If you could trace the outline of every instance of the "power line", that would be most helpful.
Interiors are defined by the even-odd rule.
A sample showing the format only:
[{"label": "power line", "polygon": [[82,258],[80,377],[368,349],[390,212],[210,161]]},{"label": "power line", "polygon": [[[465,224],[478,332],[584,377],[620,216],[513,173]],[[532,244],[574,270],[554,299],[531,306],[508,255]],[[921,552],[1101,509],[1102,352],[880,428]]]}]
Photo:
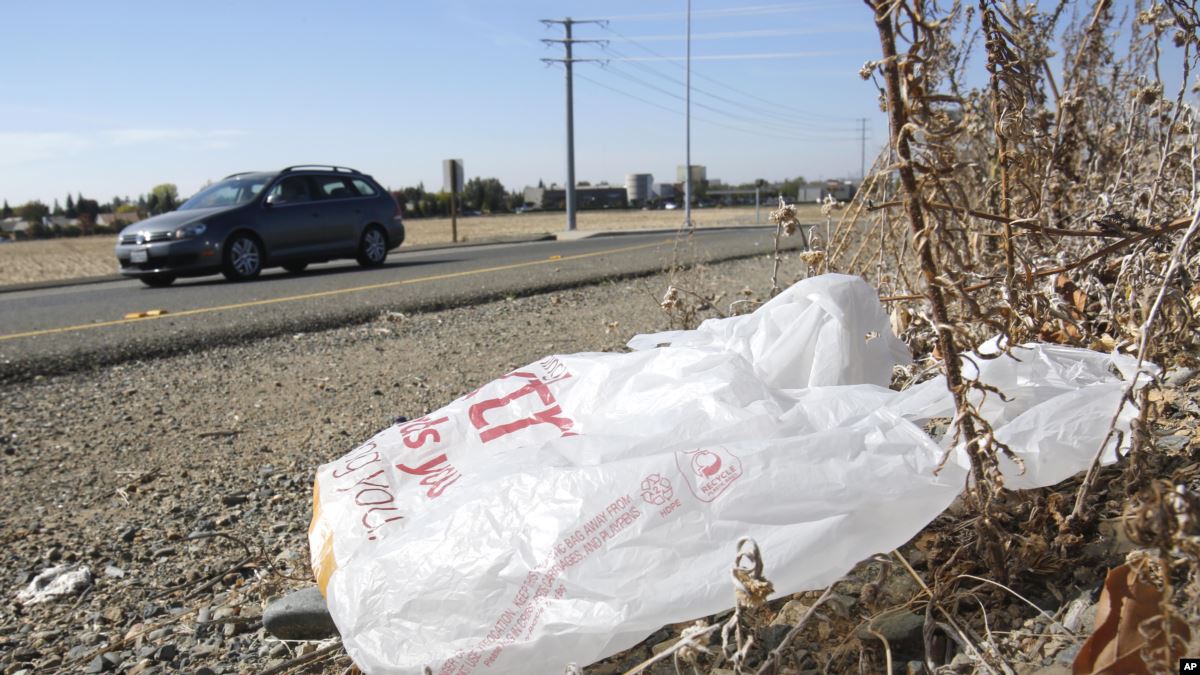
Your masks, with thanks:
[{"label": "power line", "polygon": [[865,182],[865,156],[866,134],[867,131],[866,126],[868,118],[858,118],[861,124],[860,147],[860,181]]},{"label": "power line", "polygon": [[[691,87],[694,91],[761,116],[770,117],[790,125],[813,131],[848,131],[852,127],[839,125],[833,125],[822,122],[796,121],[793,115],[767,109],[730,98],[696,87]],[[638,69],[683,87],[684,82],[638,61],[625,61]],[[614,48],[610,45],[606,45],[604,50],[623,57],[624,53]]]},{"label": "power line", "polygon": [[[760,130],[749,129],[693,115],[693,119],[712,125],[750,135],[781,140],[811,142],[856,140],[855,138],[805,137],[791,136],[764,132]],[[672,107],[658,103],[578,73],[574,76],[615,93],[676,115],[684,116],[684,112]]]},{"label": "power line", "polygon": [[[788,3],[780,4],[698,10],[691,13],[698,17],[708,17],[721,18],[735,16],[757,16],[836,8],[842,8],[842,3],[816,3]],[[643,14],[603,17],[598,20],[607,21],[652,21],[678,19],[685,15],[679,12],[660,12]]]},{"label": "power line", "polygon": [[547,27],[557,23],[564,27],[565,39],[542,39],[545,44],[563,44],[565,55],[562,59],[542,58],[545,63],[563,63],[565,67],[566,81],[566,123],[567,145],[566,213],[567,217],[566,229],[573,232],[576,228],[576,207],[574,157],[573,92],[573,64],[577,62],[596,61],[598,59],[577,59],[573,57],[572,48],[575,43],[605,43],[605,40],[583,39],[572,38],[572,25],[583,23],[595,23],[603,25],[604,21],[576,21],[568,17],[560,20],[550,19],[541,20]]},{"label": "power line", "polygon": [[[727,111],[699,102],[694,102],[696,106],[717,114],[745,123],[772,128],[777,132],[790,134],[790,138],[798,139],[811,138],[828,138],[836,136],[836,133],[826,133],[816,136],[809,130],[796,130],[779,123],[750,118]],[[683,96],[643,80],[631,74],[607,64],[603,70],[662,94],[681,101],[686,100]],[[848,128],[833,131],[843,133],[853,131]],[[841,140],[856,140],[857,136],[847,136]]]},{"label": "power line", "polygon": [[[836,116],[804,110],[772,101],[746,91],[742,90],[700,73],[695,73],[700,78],[741,95],[778,108],[791,114],[818,120],[843,120],[844,118]],[[682,67],[673,57],[669,57],[623,34],[605,23],[602,27],[607,31],[636,46],[646,52],[658,57],[674,62],[677,66]]]},{"label": "power line", "polygon": [[[833,26],[799,29],[761,29],[693,34],[693,40],[715,40],[772,37],[784,37],[806,35],[816,35],[840,32],[867,32],[865,28],[856,25],[848,26]],[[661,35],[641,35],[627,39],[643,42],[673,42],[683,39],[677,34],[663,34]]]}]

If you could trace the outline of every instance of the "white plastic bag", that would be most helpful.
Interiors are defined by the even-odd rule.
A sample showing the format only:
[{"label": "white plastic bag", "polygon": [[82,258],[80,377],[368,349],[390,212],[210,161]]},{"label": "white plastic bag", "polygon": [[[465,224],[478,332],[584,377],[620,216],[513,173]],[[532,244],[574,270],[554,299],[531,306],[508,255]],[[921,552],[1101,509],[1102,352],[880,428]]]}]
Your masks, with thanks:
[{"label": "white plastic bag", "polygon": [[[586,664],[629,647],[662,625],[714,613],[733,603],[727,574],[736,540],[748,535],[760,543],[767,574],[780,594],[823,587],[865,557],[900,546],[949,505],[965,484],[967,463],[961,453],[935,477],[934,470],[945,450],[917,425],[926,418],[951,414],[950,398],[940,378],[899,394],[885,388],[894,365],[908,359],[872,289],[857,277],[825,275],[800,282],[748,316],[706,322],[697,330],[636,337],[633,353],[553,355],[506,375],[422,418],[391,427],[317,474],[310,541],[315,572],[348,652],[367,673],[418,673],[427,665],[436,673],[561,673],[568,662]],[[989,398],[983,406],[1001,438],[1027,463],[1025,476],[1010,476],[1010,485],[1047,485],[1087,467],[1117,407],[1123,382],[1109,370],[1114,357],[1064,347],[1036,346],[1013,358],[980,361],[979,378],[1014,394],[1010,402]]]}]

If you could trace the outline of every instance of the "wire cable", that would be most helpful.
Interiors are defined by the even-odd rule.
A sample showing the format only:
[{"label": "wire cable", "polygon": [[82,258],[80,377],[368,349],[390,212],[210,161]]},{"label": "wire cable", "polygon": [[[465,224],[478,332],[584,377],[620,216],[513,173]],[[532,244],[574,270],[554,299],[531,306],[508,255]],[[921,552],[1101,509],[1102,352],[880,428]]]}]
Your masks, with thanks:
[{"label": "wire cable", "polygon": [[[801,137],[764,132],[760,130],[743,128],[692,114],[692,118],[697,121],[750,135],[782,140],[811,142],[834,141],[842,142],[857,140],[857,139],[823,137]],[[602,88],[651,106],[681,116],[685,115],[682,111],[647,99],[619,88],[604,83],[577,72],[573,76],[591,83]]]},{"label": "wire cable", "polygon": [[[807,117],[815,121],[824,120],[845,120],[843,117],[814,112],[775,102],[737,88],[700,73],[695,73],[698,77],[725,89],[802,117]],[[599,25],[607,31],[650,54],[669,61],[675,62],[678,67],[683,68],[674,57],[669,57],[620,32],[607,23],[603,23]]]},{"label": "wire cable", "polygon": [[[848,125],[840,125],[796,119],[794,115],[790,115],[786,113],[750,105],[742,101],[725,97],[695,86],[692,90],[724,103],[737,107],[757,115],[772,118],[778,122],[812,131],[852,131],[856,129]],[[626,59],[621,64],[627,63],[634,67],[680,86],[685,86],[683,81],[648,66],[644,62],[633,60],[628,60],[628,55],[608,45],[603,49]]]},{"label": "wire cable", "polygon": [[[695,106],[740,122],[768,128],[774,132],[787,134],[792,138],[825,139],[839,139],[839,132],[849,133],[851,129],[839,130],[831,130],[825,134],[820,130],[798,130],[779,123],[750,118],[719,109],[701,102],[693,101]],[[676,93],[645,81],[631,74],[609,65],[604,70],[608,72],[672,98],[683,101],[684,97]],[[845,140],[857,139],[857,136],[846,136]]]}]

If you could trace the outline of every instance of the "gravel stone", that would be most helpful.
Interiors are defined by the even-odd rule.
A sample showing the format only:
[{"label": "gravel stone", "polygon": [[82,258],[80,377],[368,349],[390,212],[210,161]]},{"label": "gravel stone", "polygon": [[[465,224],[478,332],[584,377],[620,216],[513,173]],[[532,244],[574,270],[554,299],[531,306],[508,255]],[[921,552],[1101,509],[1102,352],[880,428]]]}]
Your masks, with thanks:
[{"label": "gravel stone", "polygon": [[328,611],[324,598],[317,587],[313,586],[292,593],[269,604],[263,615],[263,623],[268,632],[278,638],[286,640],[319,640],[337,635],[337,630]]}]

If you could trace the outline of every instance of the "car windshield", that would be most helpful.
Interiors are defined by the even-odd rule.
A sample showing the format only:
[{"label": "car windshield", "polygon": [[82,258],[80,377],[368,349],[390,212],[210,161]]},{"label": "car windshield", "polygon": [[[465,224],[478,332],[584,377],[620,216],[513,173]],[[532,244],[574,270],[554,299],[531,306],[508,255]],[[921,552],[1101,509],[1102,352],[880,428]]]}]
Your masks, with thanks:
[{"label": "car windshield", "polygon": [[267,181],[265,177],[257,176],[247,176],[227,179],[204,188],[182,204],[177,210],[186,210],[234,206],[247,203],[252,200],[262,191]]}]

